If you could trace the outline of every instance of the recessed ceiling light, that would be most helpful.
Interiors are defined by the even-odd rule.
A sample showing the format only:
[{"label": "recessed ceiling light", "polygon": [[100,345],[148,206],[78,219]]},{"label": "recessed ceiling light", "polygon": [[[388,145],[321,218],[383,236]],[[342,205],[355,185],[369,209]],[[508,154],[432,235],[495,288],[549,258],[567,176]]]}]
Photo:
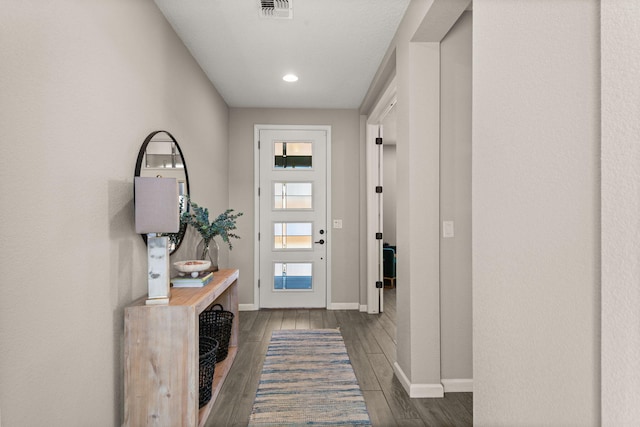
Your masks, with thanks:
[{"label": "recessed ceiling light", "polygon": [[297,76],[293,74],[288,74],[283,77],[283,79],[284,81],[289,82],[294,82],[298,81],[298,76]]}]

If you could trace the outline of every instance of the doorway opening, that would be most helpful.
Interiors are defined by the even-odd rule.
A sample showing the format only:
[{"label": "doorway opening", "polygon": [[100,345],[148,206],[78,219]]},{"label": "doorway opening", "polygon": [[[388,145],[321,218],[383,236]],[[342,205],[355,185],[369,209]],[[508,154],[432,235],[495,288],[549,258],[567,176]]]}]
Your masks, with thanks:
[{"label": "doorway opening", "polygon": [[[395,270],[396,254],[394,249],[392,259],[386,263],[387,269],[385,269],[384,246],[395,246],[395,199],[391,194],[393,190],[384,185],[395,184],[395,168],[387,170],[392,176],[385,180],[385,163],[384,159],[385,145],[395,147],[395,126],[396,82],[393,78],[368,118],[366,131],[367,197],[367,312],[371,314],[379,313],[384,311],[384,294],[383,290],[385,281],[395,285]],[[385,126],[388,128],[392,144],[387,144]],[[387,216],[391,219],[385,219],[385,196],[387,201]],[[395,160],[395,148],[386,150],[389,154],[393,150]],[[387,224],[391,220],[394,224]]]}]

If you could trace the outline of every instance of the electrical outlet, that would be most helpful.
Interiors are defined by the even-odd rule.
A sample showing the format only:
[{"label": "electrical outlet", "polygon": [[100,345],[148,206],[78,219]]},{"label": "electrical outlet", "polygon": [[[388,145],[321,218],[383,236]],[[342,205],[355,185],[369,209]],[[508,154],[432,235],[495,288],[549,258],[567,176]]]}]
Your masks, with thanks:
[{"label": "electrical outlet", "polygon": [[333,228],[336,229],[341,229],[342,227],[342,220],[340,219],[334,219],[333,222]]}]

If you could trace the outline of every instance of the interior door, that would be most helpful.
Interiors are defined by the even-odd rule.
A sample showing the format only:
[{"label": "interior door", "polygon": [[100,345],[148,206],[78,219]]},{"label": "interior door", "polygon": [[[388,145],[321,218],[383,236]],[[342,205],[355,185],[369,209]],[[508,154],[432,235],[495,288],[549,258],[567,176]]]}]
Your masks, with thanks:
[{"label": "interior door", "polygon": [[272,129],[259,129],[259,155],[260,169],[259,192],[259,284],[260,308],[278,308],[327,307],[327,248],[329,236],[327,225],[327,130]]}]

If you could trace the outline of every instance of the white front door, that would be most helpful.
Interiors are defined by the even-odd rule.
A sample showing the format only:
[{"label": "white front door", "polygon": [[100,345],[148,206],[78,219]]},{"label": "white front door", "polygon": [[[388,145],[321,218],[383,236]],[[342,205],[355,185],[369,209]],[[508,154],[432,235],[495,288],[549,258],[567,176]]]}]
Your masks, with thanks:
[{"label": "white front door", "polygon": [[327,226],[327,195],[328,181],[327,164],[330,128],[318,129],[302,129],[282,126],[281,128],[257,126],[259,141],[259,286],[260,308],[307,308],[327,306],[327,264],[329,232]]}]

